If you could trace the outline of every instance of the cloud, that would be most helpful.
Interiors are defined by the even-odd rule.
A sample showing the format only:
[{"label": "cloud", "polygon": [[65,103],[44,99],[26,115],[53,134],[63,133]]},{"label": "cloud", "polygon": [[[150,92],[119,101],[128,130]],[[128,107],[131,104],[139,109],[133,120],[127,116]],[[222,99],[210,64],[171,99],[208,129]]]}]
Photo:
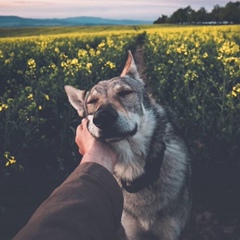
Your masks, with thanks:
[{"label": "cloud", "polygon": [[194,9],[197,10],[201,7],[205,7],[209,11],[211,11],[214,5],[218,4],[221,6],[225,6],[230,0],[187,0],[135,0],[131,1],[127,0],[117,0],[113,1],[101,0],[33,0],[29,1],[19,0],[1,0],[0,5],[0,15],[15,15],[24,17],[41,18],[51,18],[55,17],[58,18],[80,16],[95,16],[107,18],[124,19],[135,19],[154,20],[163,14],[170,15],[179,8],[183,8],[189,5]]}]

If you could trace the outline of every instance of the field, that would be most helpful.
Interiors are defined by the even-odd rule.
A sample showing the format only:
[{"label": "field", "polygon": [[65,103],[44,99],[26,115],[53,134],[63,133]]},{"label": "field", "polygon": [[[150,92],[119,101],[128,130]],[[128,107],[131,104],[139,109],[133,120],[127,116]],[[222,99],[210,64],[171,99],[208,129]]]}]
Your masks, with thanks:
[{"label": "field", "polygon": [[145,69],[145,79],[146,85],[158,102],[172,107],[177,113],[183,134],[189,146],[193,161],[193,187],[195,198],[190,230],[184,239],[222,239],[237,240],[240,235],[240,210],[239,206],[240,196],[239,186],[240,166],[240,69],[240,26],[165,26],[99,27],[0,29],[0,137],[0,191],[2,195],[0,202],[0,239],[9,239],[19,230],[35,209],[48,195],[76,166],[80,158],[74,142],[75,127],[81,122],[68,102],[62,86],[69,84],[86,90],[97,82],[121,74],[129,48],[134,54],[141,45],[144,62],[139,67]]}]

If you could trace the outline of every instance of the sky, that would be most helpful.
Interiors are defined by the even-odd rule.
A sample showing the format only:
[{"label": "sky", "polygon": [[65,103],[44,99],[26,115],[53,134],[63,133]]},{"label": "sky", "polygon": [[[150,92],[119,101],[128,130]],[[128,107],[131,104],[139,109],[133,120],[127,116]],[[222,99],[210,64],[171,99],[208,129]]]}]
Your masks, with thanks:
[{"label": "sky", "polygon": [[83,16],[90,16],[115,19],[149,20],[154,21],[163,14],[169,16],[175,11],[180,8],[184,8],[190,5],[192,9],[197,10],[203,7],[210,13],[215,5],[225,6],[231,0],[157,0],[82,0],[0,0],[0,16],[12,15],[21,17],[32,18],[61,18]]}]

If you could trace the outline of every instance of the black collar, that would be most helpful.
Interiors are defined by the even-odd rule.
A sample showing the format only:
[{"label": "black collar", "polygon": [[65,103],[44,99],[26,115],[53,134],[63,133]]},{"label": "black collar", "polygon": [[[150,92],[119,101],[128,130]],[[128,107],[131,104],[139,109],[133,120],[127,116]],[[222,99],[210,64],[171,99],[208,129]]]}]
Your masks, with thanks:
[{"label": "black collar", "polygon": [[164,154],[165,148],[166,150],[166,145],[163,143],[161,150],[160,151],[155,158],[151,161],[147,161],[145,166],[145,170],[144,173],[135,179],[131,181],[127,181],[123,179],[121,179],[121,182],[123,187],[127,192],[131,193],[135,193],[151,185],[159,178],[160,174],[160,170],[162,165]]}]

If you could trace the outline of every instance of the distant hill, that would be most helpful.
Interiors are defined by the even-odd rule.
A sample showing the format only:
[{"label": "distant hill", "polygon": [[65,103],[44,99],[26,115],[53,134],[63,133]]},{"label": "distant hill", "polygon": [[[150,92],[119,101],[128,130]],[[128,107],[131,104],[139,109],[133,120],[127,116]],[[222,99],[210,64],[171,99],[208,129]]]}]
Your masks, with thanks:
[{"label": "distant hill", "polygon": [[108,19],[96,17],[77,17],[58,19],[54,18],[52,19],[41,19],[25,18],[14,16],[0,16],[0,27],[22,27],[53,26],[67,26],[88,25],[138,25],[147,24],[151,24],[153,23],[149,21],[133,20],[122,20]]}]

